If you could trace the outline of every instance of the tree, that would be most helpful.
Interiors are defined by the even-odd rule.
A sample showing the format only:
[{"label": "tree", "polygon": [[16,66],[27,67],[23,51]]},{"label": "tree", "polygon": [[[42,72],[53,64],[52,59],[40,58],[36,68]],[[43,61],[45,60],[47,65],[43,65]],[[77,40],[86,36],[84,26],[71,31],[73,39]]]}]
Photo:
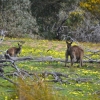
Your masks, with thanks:
[{"label": "tree", "polygon": [[[62,25],[65,21],[68,18],[66,17],[70,10],[73,10],[79,0],[30,0],[31,2],[31,7],[32,15],[36,17],[37,24],[39,25],[40,35],[44,36],[44,37],[49,35],[49,39],[50,37],[50,36],[54,39],[60,39],[60,35],[61,36],[59,31],[60,31]],[[63,15],[64,16],[63,19],[60,19],[59,14],[60,11],[64,11],[66,13],[65,16]],[[56,27],[56,30],[53,29]],[[45,32],[43,33],[40,32]]]},{"label": "tree", "polygon": [[1,6],[0,13],[0,27],[5,29],[9,31],[7,35],[5,36],[15,37],[19,37],[23,36],[23,38],[26,34],[33,33],[34,33],[38,31],[38,27],[36,26],[37,24],[36,25],[36,20],[32,15],[30,9],[30,0],[1,0],[1,3],[0,8]]},{"label": "tree", "polygon": [[80,6],[84,9],[91,12],[93,15],[96,15],[94,16],[100,20],[100,16],[99,18],[100,14],[100,0],[82,0],[84,1],[80,2]]}]

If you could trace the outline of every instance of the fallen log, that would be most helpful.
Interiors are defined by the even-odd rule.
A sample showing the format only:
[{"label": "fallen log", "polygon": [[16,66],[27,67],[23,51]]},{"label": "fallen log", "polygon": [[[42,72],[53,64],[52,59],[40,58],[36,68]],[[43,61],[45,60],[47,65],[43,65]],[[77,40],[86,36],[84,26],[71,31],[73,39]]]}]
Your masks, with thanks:
[{"label": "fallen log", "polygon": [[[33,59],[32,61],[39,62],[43,62],[47,61],[51,62],[55,61],[56,62],[65,62],[65,59],[55,58],[51,57],[53,56],[48,56],[46,57],[42,57]],[[83,60],[84,63],[92,63],[97,62],[95,63],[100,63],[100,59],[96,60],[90,59],[88,60]],[[69,59],[67,63],[70,63],[70,61]]]},{"label": "fallen log", "polygon": [[[73,74],[71,73],[67,74],[63,74],[59,72],[48,72],[46,71],[42,73],[42,76],[44,79],[50,75],[54,78],[53,79],[47,80],[44,81],[53,82],[57,82],[67,84],[71,84],[73,82],[77,83],[88,82],[92,82],[92,79],[87,77],[87,78],[80,77],[78,74],[74,73]],[[72,77],[71,79],[70,75],[74,75],[75,77]],[[76,77],[76,76],[77,76],[78,77]]]},{"label": "fallen log", "polygon": [[33,58],[31,57],[10,57],[10,59],[2,59],[1,58],[0,63],[7,62],[13,62],[20,61],[29,60],[33,60]]},{"label": "fallen log", "polygon": [[[36,58],[32,57],[10,57],[10,59],[2,59],[1,58],[0,63],[7,62],[14,62],[27,60],[31,60],[35,62],[46,62],[47,61],[52,62],[56,61],[54,62],[65,62],[65,59],[58,58],[54,58],[51,56],[48,56],[44,57],[37,57],[39,58],[35,57]],[[96,60],[92,59],[87,59],[89,60],[83,60],[84,63],[92,63],[97,62],[95,63],[100,63],[100,59]],[[70,61],[69,59],[67,63],[70,63]]]}]

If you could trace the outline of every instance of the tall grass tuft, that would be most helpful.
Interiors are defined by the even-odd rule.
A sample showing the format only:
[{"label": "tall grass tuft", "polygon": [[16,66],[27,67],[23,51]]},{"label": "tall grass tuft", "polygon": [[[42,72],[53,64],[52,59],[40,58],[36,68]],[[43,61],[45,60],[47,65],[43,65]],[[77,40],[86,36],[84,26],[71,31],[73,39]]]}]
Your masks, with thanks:
[{"label": "tall grass tuft", "polygon": [[67,100],[67,98],[63,96],[58,95],[58,93],[53,89],[51,85],[48,84],[41,80],[35,81],[33,81],[33,82],[29,80],[28,81],[22,80],[20,77],[19,82],[19,86],[16,86],[16,91],[17,89],[16,95],[18,96],[14,97],[15,95],[15,94],[8,100]]}]

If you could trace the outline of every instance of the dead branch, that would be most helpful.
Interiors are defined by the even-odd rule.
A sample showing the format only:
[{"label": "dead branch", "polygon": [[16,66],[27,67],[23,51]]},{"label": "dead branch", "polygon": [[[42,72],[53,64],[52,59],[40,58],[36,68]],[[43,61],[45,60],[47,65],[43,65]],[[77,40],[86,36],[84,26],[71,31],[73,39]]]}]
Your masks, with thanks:
[{"label": "dead branch", "polygon": [[100,97],[100,90],[96,91],[92,94],[94,94],[99,95],[99,99]]},{"label": "dead branch", "polygon": [[0,63],[7,62],[15,62],[20,61],[31,60],[34,58],[30,57],[10,57],[9,55],[9,59],[2,59],[1,58]]},{"label": "dead branch", "polygon": [[[0,62],[1,63],[0,66],[1,69],[1,73],[0,77],[2,77],[2,78],[7,80],[12,83],[14,84],[16,83],[6,77],[7,76],[4,76],[2,67],[3,68],[5,66],[9,66],[6,64],[2,64],[5,62],[10,62],[10,66],[14,68],[16,71],[11,75],[15,76],[20,77],[23,79],[27,78],[25,77],[30,77],[32,79],[34,78],[30,75],[34,75],[32,74],[31,74],[28,72],[19,68],[16,64],[17,61],[21,61],[30,60],[40,62],[50,61],[51,62],[55,61],[58,62],[65,62],[65,59],[55,58],[51,57],[53,56],[41,57],[37,58],[35,57],[31,58],[33,57],[10,57],[8,54],[9,59],[1,59]],[[50,75],[54,76],[53,77],[53,79],[49,81],[54,82],[65,83],[70,84],[70,80],[72,80],[72,81],[80,83],[81,82],[88,82],[92,80],[88,78],[79,78],[81,77],[73,78],[69,78],[69,75],[68,74],[64,74],[57,72],[46,72],[42,73],[42,75],[44,78]],[[91,63],[95,62],[100,63],[100,60],[96,60],[91,59],[87,60],[82,61],[84,62]],[[70,61],[69,59],[68,64]]]},{"label": "dead branch", "polygon": [[10,82],[11,83],[16,84],[14,85],[19,85],[8,78],[6,77],[2,74],[0,74],[0,78],[1,77],[6,80]]},{"label": "dead branch", "polygon": [[[55,61],[56,62],[65,62],[65,59],[55,58],[54,58],[51,56],[48,56],[46,57],[35,58],[34,60],[34,57],[32,61],[39,62],[43,62],[47,61],[51,62]],[[84,63],[92,63],[97,62],[95,63],[100,63],[100,60],[99,59],[97,60],[92,59],[86,56],[84,57],[90,59],[88,60],[83,60]],[[70,63],[70,61],[69,59],[67,63]]]},{"label": "dead branch", "polygon": [[[46,62],[47,61],[52,62],[56,61],[54,62],[65,62],[65,59],[58,58],[54,58],[51,56],[47,56],[45,57],[41,57],[35,58],[37,57],[33,58],[35,57],[31,58],[33,57],[8,57],[11,59],[2,59],[1,58],[0,63],[9,62],[13,62],[11,63],[15,62],[20,61],[30,60],[36,62]],[[89,56],[83,56],[89,60],[83,60],[84,63],[92,63],[97,62],[95,63],[100,63],[100,62],[99,58],[98,60],[94,60],[94,59],[87,57]],[[70,61],[69,59],[67,63],[70,63]]]},{"label": "dead branch", "polygon": [[93,80],[89,78],[77,78],[75,79],[74,79],[77,83],[86,82],[91,82]]},{"label": "dead branch", "polygon": [[63,81],[61,77],[69,78],[67,77],[69,76],[58,72],[43,72],[42,74],[43,78],[45,78],[50,75],[52,75],[54,79],[50,80],[52,82],[57,82],[64,83],[68,81]]},{"label": "dead branch", "polygon": [[15,84],[17,84],[5,76],[4,75],[4,69],[3,71],[2,67],[7,66],[9,65],[7,64],[3,64],[4,62],[8,62],[11,64],[9,66],[13,67],[13,68],[17,71],[13,73],[13,76],[15,76],[15,75],[22,78],[23,79],[27,78],[25,77],[31,77],[29,78],[34,79],[30,76],[32,75],[28,75],[30,74],[26,71],[22,70],[17,66],[15,62],[18,61],[32,60],[32,58],[30,57],[10,57],[8,54],[8,58],[10,59],[1,59],[0,62],[1,63],[0,66],[0,73],[1,73],[0,77],[1,77],[6,80],[7,80],[12,83]]},{"label": "dead branch", "polygon": [[[88,82],[92,82],[92,79],[90,78],[83,78],[79,77],[80,76],[74,73],[66,74],[64,74],[57,72],[43,72],[42,75],[43,78],[45,78],[49,76],[50,75],[54,78],[48,81],[49,82],[57,82],[67,84],[71,84],[71,81],[73,81],[77,83]],[[74,77],[71,78],[68,76],[72,75],[73,74],[74,74],[74,76],[77,78],[72,78]],[[76,76],[77,76],[77,77],[76,77]]]},{"label": "dead branch", "polygon": [[58,72],[48,72],[46,71],[41,74],[45,77],[47,77],[49,75],[58,76],[62,76],[68,78],[68,75],[63,74]]},{"label": "dead branch", "polygon": [[5,33],[9,32],[7,31],[6,31],[2,29],[1,31],[0,29],[1,38],[0,39],[0,43],[3,42],[3,41],[5,37]]}]

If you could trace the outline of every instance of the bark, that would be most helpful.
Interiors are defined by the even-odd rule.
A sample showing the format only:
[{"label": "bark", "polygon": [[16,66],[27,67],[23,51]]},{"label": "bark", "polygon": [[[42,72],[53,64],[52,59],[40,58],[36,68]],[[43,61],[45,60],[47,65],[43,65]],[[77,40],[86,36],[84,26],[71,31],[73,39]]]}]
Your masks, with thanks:
[{"label": "bark", "polygon": [[[48,81],[51,82],[57,82],[67,84],[71,84],[71,81],[74,81],[76,83],[88,82],[92,82],[92,79],[90,78],[83,78],[78,75],[79,74],[73,73],[68,74],[64,74],[57,72],[43,72],[42,75],[43,78],[45,78],[49,76],[50,75],[54,78]],[[73,75],[78,77],[75,78],[70,78],[70,74],[71,76],[73,74]]]}]

